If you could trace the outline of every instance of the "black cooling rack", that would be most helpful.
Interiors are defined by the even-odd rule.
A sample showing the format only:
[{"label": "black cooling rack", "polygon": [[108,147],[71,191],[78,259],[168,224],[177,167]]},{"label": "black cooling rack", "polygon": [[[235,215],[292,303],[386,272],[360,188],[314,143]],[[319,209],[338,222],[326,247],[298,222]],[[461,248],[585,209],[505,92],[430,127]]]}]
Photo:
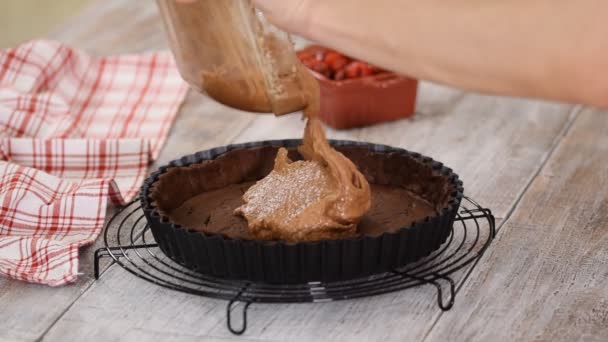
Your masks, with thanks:
[{"label": "black cooling rack", "polygon": [[[104,233],[105,247],[98,249],[95,253],[94,273],[97,280],[100,275],[99,263],[101,259],[108,258],[113,262],[136,276],[163,287],[200,296],[227,300],[227,327],[233,334],[241,335],[247,328],[247,309],[253,303],[295,303],[336,301],[377,295],[425,285],[435,286],[437,293],[437,303],[441,310],[449,310],[454,304],[456,293],[456,285],[451,275],[479,259],[491,243],[495,235],[495,220],[490,210],[483,207],[466,196],[462,203],[450,235],[444,244],[435,252],[419,261],[389,272],[353,280],[337,282],[316,282],[294,285],[277,285],[225,279],[202,275],[177,264],[163,254],[154,241],[138,201],[132,202],[114,215],[109,221]],[[242,302],[242,324],[237,329],[232,322],[232,312],[235,304]]]}]

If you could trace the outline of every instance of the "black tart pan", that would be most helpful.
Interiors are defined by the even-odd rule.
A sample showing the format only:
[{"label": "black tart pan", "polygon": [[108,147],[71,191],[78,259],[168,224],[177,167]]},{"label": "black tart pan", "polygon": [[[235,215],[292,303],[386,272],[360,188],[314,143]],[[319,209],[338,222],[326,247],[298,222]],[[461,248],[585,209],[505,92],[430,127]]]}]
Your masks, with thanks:
[{"label": "black tart pan", "polygon": [[[216,190],[229,185],[258,180],[271,171],[276,150],[281,147],[289,148],[291,159],[298,158],[296,150],[302,140],[276,140],[230,145],[200,152],[175,160],[151,174],[144,183],[140,196],[141,204],[153,235],[160,248],[169,258],[188,268],[209,276],[269,283],[292,284],[319,281],[327,282],[353,279],[389,271],[425,257],[441,246],[450,234],[463,194],[462,182],[451,169],[432,159],[400,148],[359,142],[330,140],[332,145],[352,160],[371,183],[402,187],[435,204],[437,213],[392,232],[388,232],[375,236],[359,236],[347,239],[292,243],[273,241],[234,239],[218,234],[209,234],[176,224],[166,214],[162,205],[173,207],[202,192]],[[180,190],[163,193],[159,185],[170,174],[177,174],[170,187]],[[180,172],[184,174],[194,172],[201,173],[195,179],[179,176]]]}]

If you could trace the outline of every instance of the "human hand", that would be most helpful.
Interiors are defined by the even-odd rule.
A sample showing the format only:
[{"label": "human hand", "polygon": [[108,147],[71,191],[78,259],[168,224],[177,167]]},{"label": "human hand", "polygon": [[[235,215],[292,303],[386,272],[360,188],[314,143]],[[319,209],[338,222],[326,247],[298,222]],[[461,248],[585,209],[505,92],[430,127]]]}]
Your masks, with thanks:
[{"label": "human hand", "polygon": [[312,23],[311,22],[313,5],[319,4],[319,1],[313,0],[253,0],[254,5],[263,11],[268,20],[279,27],[290,32],[300,34],[306,36]]}]

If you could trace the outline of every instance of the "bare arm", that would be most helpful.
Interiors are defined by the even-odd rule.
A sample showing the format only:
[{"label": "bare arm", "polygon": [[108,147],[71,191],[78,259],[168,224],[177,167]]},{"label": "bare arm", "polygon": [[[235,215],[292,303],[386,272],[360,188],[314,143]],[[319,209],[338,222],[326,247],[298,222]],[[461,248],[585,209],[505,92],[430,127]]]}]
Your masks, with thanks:
[{"label": "bare arm", "polygon": [[342,0],[253,0],[278,26],[383,67],[419,78],[489,93],[536,97],[608,107],[608,1],[602,0]]}]

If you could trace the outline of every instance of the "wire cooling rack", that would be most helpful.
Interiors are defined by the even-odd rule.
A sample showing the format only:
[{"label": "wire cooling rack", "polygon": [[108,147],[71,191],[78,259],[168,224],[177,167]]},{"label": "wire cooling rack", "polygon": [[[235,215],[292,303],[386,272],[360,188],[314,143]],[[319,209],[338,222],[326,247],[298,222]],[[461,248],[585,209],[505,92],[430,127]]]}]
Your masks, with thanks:
[{"label": "wire cooling rack", "polygon": [[[435,286],[437,293],[437,305],[443,310],[449,310],[454,304],[456,293],[456,285],[451,275],[479,259],[491,243],[495,235],[495,219],[491,211],[465,196],[449,237],[439,249],[423,259],[392,271],[363,278],[337,282],[315,282],[293,285],[278,285],[225,279],[208,276],[195,272],[176,263],[162,253],[153,238],[138,201],[132,202],[114,215],[108,223],[104,233],[105,246],[95,252],[94,272],[97,279],[100,275],[100,263],[102,259],[107,258],[134,275],[165,288],[200,296],[227,300],[227,328],[236,335],[242,334],[247,328],[247,310],[252,303],[295,303],[336,301],[377,295],[425,285]],[[234,327],[232,316],[233,309],[239,301],[243,303],[241,323],[239,327]]]}]

